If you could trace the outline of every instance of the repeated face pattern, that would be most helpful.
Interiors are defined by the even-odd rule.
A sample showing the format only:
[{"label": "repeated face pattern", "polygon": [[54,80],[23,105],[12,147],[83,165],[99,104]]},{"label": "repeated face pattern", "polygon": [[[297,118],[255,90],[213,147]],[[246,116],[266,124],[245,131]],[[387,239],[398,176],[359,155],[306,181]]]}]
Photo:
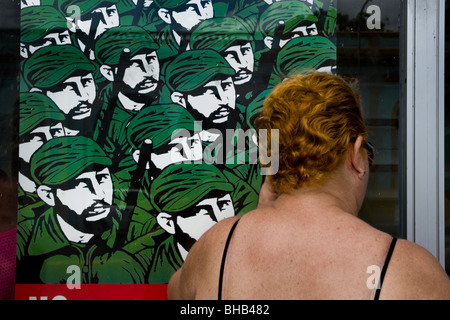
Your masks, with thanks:
[{"label": "repeated face pattern", "polygon": [[[21,76],[19,170],[18,283],[65,283],[68,277],[67,268],[74,265],[83,270],[82,281],[88,283],[165,283],[182,264],[193,244],[215,223],[235,215],[242,215],[256,208],[259,192],[263,179],[258,161],[258,143],[254,122],[266,96],[272,88],[294,73],[315,69],[330,72],[336,69],[336,49],[334,36],[336,23],[336,0],[239,1],[235,0],[166,0],[144,1],[107,0],[103,1],[42,0],[21,2]],[[26,265],[34,267],[34,272],[24,272]]]}]

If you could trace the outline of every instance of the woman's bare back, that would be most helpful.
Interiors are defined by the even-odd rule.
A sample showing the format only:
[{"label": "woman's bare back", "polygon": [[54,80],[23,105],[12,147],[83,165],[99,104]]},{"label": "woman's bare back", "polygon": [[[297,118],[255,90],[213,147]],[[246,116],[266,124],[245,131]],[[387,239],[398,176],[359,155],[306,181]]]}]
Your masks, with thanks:
[{"label": "woman's bare back", "polygon": [[[299,212],[295,214],[270,207],[249,213],[241,218],[232,236],[225,261],[222,294],[223,299],[270,299],[360,299],[367,300],[373,298],[375,282],[383,267],[392,240],[391,236],[375,229],[359,219],[339,210],[324,212]],[[417,245],[400,240],[395,247],[391,262],[388,267],[380,298],[420,298],[420,294],[426,294],[433,298],[450,298],[450,281],[432,256]],[[173,278],[182,276],[185,284],[183,291],[193,299],[217,299],[218,295],[220,267],[226,240],[237,217],[218,223],[192,248],[181,273]],[[428,279],[428,284],[422,282],[423,278]],[[417,292],[417,285],[423,292]],[[198,263],[190,263],[190,258]],[[169,286],[169,297],[172,290]]]}]

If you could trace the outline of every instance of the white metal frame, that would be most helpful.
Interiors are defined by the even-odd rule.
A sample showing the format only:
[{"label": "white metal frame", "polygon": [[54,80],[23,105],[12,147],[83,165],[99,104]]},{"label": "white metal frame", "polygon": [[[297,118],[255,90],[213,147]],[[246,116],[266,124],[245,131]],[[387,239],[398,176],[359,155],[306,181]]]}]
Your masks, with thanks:
[{"label": "white metal frame", "polygon": [[445,172],[444,163],[444,111],[445,107],[444,100],[445,81],[444,74],[445,52],[445,0],[406,0],[406,51],[403,56],[406,60],[405,115],[406,147],[405,166],[406,174],[405,183],[407,222],[407,239],[422,245],[438,258],[441,264],[445,266],[445,245],[444,176]]}]

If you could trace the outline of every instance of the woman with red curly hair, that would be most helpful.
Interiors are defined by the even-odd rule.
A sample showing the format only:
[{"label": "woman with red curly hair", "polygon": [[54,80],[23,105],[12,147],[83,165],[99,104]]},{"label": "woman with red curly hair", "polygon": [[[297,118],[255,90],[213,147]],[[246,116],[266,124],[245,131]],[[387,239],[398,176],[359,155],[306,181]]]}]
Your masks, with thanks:
[{"label": "woman with red curly hair", "polygon": [[373,154],[373,147],[367,141],[367,132],[357,91],[341,77],[322,73],[313,73],[308,75],[296,75],[279,84],[267,98],[256,124],[258,130],[267,130],[267,141],[271,142],[270,134],[278,130],[278,146],[267,145],[268,156],[274,159],[269,150],[279,150],[279,169],[267,178],[261,191],[259,208],[241,217],[234,217],[217,223],[193,246],[182,268],[169,281],[168,298],[178,299],[339,299],[450,299],[450,280],[436,259],[427,251],[414,243],[394,238],[372,227],[357,217],[365,196]]}]

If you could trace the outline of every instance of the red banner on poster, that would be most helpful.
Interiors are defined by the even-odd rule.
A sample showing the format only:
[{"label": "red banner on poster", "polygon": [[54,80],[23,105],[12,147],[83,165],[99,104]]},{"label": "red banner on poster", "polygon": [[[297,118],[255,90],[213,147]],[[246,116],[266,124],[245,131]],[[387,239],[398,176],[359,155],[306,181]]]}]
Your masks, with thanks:
[{"label": "red banner on poster", "polygon": [[15,296],[16,300],[167,300],[167,284],[80,284],[79,289],[75,288],[71,289],[65,284],[16,284]]}]

